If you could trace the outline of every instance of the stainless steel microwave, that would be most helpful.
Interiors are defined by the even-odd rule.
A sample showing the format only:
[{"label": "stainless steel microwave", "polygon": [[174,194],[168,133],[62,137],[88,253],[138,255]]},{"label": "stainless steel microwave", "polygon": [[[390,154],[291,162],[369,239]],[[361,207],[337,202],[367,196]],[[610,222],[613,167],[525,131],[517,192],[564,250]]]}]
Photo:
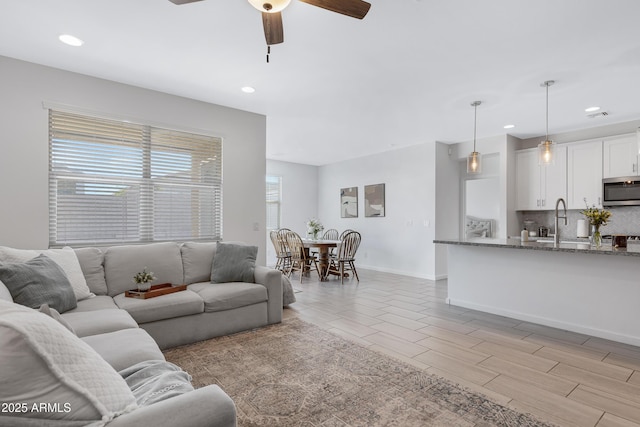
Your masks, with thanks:
[{"label": "stainless steel microwave", "polygon": [[602,205],[605,207],[610,206],[640,206],[640,176],[633,176],[631,177],[620,177],[603,179],[603,201]]}]

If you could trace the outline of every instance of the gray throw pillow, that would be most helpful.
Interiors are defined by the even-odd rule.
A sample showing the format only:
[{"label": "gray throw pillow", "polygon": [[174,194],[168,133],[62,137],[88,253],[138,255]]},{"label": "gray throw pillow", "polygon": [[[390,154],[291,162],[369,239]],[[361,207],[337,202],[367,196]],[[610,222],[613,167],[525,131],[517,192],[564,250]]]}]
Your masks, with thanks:
[{"label": "gray throw pillow", "polygon": [[73,289],[65,273],[57,263],[45,255],[40,255],[23,263],[13,263],[0,265],[0,279],[9,290],[15,303],[37,309],[44,303],[62,313],[77,307],[77,301]]},{"label": "gray throw pillow", "polygon": [[213,261],[211,279],[211,283],[240,282],[254,283],[254,272],[256,259],[258,250],[257,246],[252,246],[239,244],[218,242],[215,255]]}]

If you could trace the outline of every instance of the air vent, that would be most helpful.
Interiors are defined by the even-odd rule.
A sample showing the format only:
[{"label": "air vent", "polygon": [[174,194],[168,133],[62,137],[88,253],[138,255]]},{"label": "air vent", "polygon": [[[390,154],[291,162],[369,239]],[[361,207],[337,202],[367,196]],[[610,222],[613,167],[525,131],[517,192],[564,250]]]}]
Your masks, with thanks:
[{"label": "air vent", "polygon": [[604,111],[595,113],[589,114],[587,114],[587,117],[591,118],[595,118],[601,116],[608,116],[609,114],[608,112]]}]

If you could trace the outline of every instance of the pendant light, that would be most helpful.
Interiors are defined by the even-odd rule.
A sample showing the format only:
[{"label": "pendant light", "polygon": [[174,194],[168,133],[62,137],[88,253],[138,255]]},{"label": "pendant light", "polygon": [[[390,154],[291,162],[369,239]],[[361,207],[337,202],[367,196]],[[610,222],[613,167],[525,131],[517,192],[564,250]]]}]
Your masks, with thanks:
[{"label": "pendant light", "polygon": [[555,144],[549,138],[548,125],[549,107],[549,87],[555,83],[553,80],[549,80],[542,83],[541,84],[542,87],[546,87],[546,135],[545,140],[541,142],[538,146],[539,158],[539,165],[544,166],[553,165],[555,161],[555,157],[554,153],[555,149]]},{"label": "pendant light", "polygon": [[477,106],[481,105],[481,101],[473,101],[470,105],[474,107],[474,129],[473,150],[471,154],[467,157],[467,174],[477,174],[481,173],[482,169],[482,161],[481,154],[476,151],[476,138],[477,116]]}]

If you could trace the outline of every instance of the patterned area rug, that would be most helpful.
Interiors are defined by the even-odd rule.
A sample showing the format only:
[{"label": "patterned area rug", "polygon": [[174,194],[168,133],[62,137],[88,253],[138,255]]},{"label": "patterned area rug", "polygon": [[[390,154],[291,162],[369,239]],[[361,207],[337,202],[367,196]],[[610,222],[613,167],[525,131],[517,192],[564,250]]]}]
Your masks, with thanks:
[{"label": "patterned area rug", "polygon": [[165,351],[166,359],[177,364],[192,375],[195,388],[216,383],[231,396],[237,407],[239,426],[298,426],[302,427],[373,426],[466,426],[551,426],[533,418],[492,402],[481,396],[409,365],[367,349],[298,319],[288,319],[284,323],[176,348]]}]

